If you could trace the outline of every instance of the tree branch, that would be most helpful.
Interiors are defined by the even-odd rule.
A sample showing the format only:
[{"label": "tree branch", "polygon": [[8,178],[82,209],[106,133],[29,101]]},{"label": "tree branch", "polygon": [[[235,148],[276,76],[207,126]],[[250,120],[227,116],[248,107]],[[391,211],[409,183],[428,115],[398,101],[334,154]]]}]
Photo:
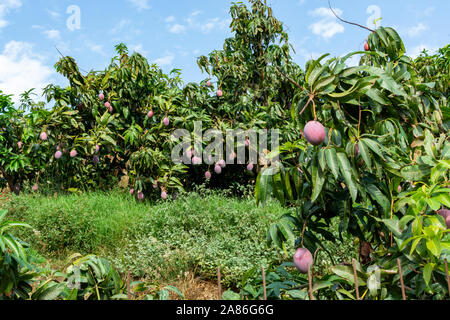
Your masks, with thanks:
[{"label": "tree branch", "polygon": [[335,16],[336,18],[345,23],[349,24],[354,25],[367,30],[372,32],[376,32],[375,31],[369,28],[356,23],[351,22],[344,20],[338,16],[332,8],[330,2],[331,1],[328,1],[329,7],[332,12]]}]

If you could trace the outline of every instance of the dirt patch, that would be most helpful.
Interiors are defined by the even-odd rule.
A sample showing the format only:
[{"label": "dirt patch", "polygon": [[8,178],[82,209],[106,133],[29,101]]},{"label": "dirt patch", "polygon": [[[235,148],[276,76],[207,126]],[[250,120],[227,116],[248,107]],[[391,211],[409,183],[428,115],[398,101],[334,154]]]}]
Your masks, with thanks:
[{"label": "dirt patch", "polygon": [[0,209],[4,203],[5,204],[10,200],[9,195],[9,191],[6,189],[0,189]]},{"label": "dirt patch", "polygon": [[[179,289],[183,293],[185,300],[218,300],[218,288],[217,283],[210,281],[203,280],[199,277],[195,277],[193,273],[187,273],[185,278],[170,284]],[[179,297],[175,297],[175,295],[171,295],[171,299],[179,299]]]}]

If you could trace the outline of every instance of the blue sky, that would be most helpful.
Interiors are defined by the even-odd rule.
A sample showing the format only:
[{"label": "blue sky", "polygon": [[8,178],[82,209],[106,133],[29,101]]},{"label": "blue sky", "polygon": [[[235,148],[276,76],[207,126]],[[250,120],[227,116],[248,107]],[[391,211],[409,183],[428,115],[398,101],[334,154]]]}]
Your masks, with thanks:
[{"label": "blue sky", "polygon": [[[186,82],[203,80],[207,75],[202,75],[196,63],[196,58],[222,47],[225,38],[231,36],[229,29],[230,18],[229,9],[232,1],[226,0],[109,0],[0,0],[0,90],[15,95],[33,87],[41,89],[49,83],[66,84],[63,78],[54,71],[54,65],[60,57],[55,46],[65,55],[73,56],[82,70],[103,70],[109,63],[114,54],[114,46],[123,41],[131,51],[138,51],[167,72],[174,68],[182,69],[183,78]],[[416,56],[425,48],[432,51],[449,43],[450,35],[450,0],[333,0],[332,4],[342,18],[365,25],[373,22],[374,18],[381,15],[380,25],[394,27],[402,37],[409,55]],[[303,67],[307,59],[316,57],[329,51],[333,56],[340,56],[351,51],[361,50],[368,35],[367,31],[340,22],[329,13],[327,0],[268,0],[276,17],[284,23],[296,52],[293,56],[295,61]]]}]

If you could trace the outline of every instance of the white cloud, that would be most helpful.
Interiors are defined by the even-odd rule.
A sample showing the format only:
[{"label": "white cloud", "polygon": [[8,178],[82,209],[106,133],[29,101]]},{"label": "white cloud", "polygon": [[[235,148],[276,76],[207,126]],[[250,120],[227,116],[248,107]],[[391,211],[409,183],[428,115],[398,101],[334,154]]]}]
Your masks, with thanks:
[{"label": "white cloud", "polygon": [[[336,18],[332,12],[329,8],[321,7],[309,12],[309,16],[310,15],[314,17],[320,18],[320,20],[310,25],[309,28],[314,34],[322,37],[326,39],[332,38],[335,34],[344,32],[345,28],[341,24],[336,21]],[[334,9],[334,10],[338,16],[342,16],[343,11],[340,9]]]},{"label": "white cloud", "polygon": [[93,52],[103,55],[106,55],[103,50],[103,46],[95,43],[90,42],[88,43],[87,44],[88,48]]},{"label": "white cloud", "polygon": [[60,32],[57,30],[45,30],[44,33],[50,40],[54,40],[59,41],[61,39]]},{"label": "white cloud", "polygon": [[407,52],[410,57],[414,59],[418,57],[423,51],[423,50],[427,50],[428,54],[434,54],[440,48],[438,47],[434,47],[423,44],[420,44],[420,45],[413,48],[409,51]]},{"label": "white cloud", "polygon": [[139,10],[150,9],[149,2],[149,0],[127,0],[130,2]]},{"label": "white cloud", "polygon": [[48,14],[52,17],[55,18],[59,18],[61,15],[59,12],[50,10],[47,9]]},{"label": "white cloud", "polygon": [[184,25],[176,24],[174,25],[173,26],[169,28],[169,32],[177,34],[184,33],[186,29],[186,27]]},{"label": "white cloud", "polygon": [[154,63],[157,64],[159,66],[165,66],[170,65],[172,64],[175,57],[172,53],[168,53],[166,56],[158,58],[159,59],[154,60],[153,64]]},{"label": "white cloud", "polygon": [[198,25],[200,26],[200,30],[204,33],[209,33],[214,30],[222,30],[226,29],[229,25],[231,21],[230,19],[226,19],[214,18],[212,19],[208,19],[205,23]]},{"label": "white cloud", "polygon": [[23,5],[22,4],[21,0],[0,0],[0,28],[4,28],[8,25],[8,21],[4,19],[4,18],[9,11],[13,9],[17,9],[21,7]]},{"label": "white cloud", "polygon": [[110,31],[111,34],[116,34],[120,32],[127,26],[131,24],[131,21],[127,19],[123,19],[118,22]]},{"label": "white cloud", "polygon": [[134,52],[132,51],[137,52],[145,56],[148,52],[145,50],[144,49],[142,43],[134,45],[133,45],[130,45],[129,48],[131,52]]},{"label": "white cloud", "polygon": [[429,29],[428,26],[427,26],[422,23],[417,24],[419,25],[409,28],[407,32],[410,38],[411,37],[415,37],[419,35],[424,31],[425,31]]},{"label": "white cloud", "polygon": [[175,21],[175,17],[174,16],[170,16],[166,18],[165,21],[166,23],[170,23]]},{"label": "white cloud", "polygon": [[41,96],[43,87],[50,83],[50,78],[53,74],[53,70],[42,63],[42,58],[33,53],[32,46],[31,44],[26,42],[10,41],[5,46],[2,53],[0,55],[0,70],[3,70],[0,74],[0,89],[6,94],[13,94],[13,101],[18,102],[22,93],[33,88],[36,88],[35,93]]}]

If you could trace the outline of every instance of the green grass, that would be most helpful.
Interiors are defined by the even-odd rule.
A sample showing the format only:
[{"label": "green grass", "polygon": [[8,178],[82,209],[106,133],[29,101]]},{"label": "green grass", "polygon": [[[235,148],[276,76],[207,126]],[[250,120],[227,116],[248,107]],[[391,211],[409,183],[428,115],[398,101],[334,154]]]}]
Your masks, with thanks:
[{"label": "green grass", "polygon": [[9,219],[27,222],[34,228],[34,233],[24,229],[18,236],[28,242],[42,254],[55,260],[62,259],[75,252],[85,254],[92,253],[101,255],[109,259],[122,271],[130,270],[134,275],[159,280],[170,280],[183,275],[186,271],[193,271],[204,278],[214,278],[218,266],[221,266],[224,282],[229,285],[239,281],[245,272],[253,267],[277,263],[286,259],[280,250],[266,244],[267,227],[287,211],[276,202],[270,202],[265,208],[258,208],[253,199],[246,200],[226,197],[213,193],[202,195],[194,193],[183,196],[174,201],[150,203],[138,203],[129,195],[116,191],[107,193],[98,192],[50,197],[26,194],[13,198],[9,205]]}]

